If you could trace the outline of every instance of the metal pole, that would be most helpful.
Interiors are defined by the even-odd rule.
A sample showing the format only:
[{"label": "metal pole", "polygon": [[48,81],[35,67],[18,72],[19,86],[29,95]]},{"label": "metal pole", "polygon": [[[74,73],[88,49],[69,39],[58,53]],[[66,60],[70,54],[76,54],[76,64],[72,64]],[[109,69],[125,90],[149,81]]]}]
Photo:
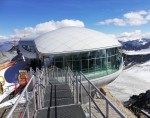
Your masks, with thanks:
[{"label": "metal pole", "polygon": [[36,98],[37,100],[36,95],[35,89],[34,87],[33,94],[34,105],[34,109],[36,112],[37,109]]},{"label": "metal pole", "polygon": [[65,83],[67,83],[67,68],[66,66],[65,73]]},{"label": "metal pole", "polygon": [[73,80],[73,96],[74,102],[75,104],[75,85],[74,84],[75,84]]},{"label": "metal pole", "polygon": [[109,118],[109,106],[107,100],[106,103],[106,118]]},{"label": "metal pole", "polygon": [[[89,117],[91,118],[91,98],[89,96]],[[91,87],[90,83],[88,83],[89,87],[89,94],[91,97]]]},{"label": "metal pole", "polygon": [[29,106],[28,105],[29,105],[28,101],[29,103],[28,98],[28,93],[26,88],[25,94],[27,103],[27,106],[26,112],[27,118],[29,118]]},{"label": "metal pole", "polygon": [[78,83],[77,72],[76,75],[76,101],[78,105],[78,99],[79,97],[78,92],[79,94],[78,89]]},{"label": "metal pole", "polygon": [[39,72],[37,68],[38,78],[38,109],[42,108],[41,107],[41,98],[40,93],[41,95],[40,90],[40,83]]},{"label": "metal pole", "polygon": [[82,82],[82,75],[80,73],[80,102],[82,105],[82,84],[81,86]]},{"label": "metal pole", "polygon": [[58,79],[58,67],[57,69],[57,81]]}]

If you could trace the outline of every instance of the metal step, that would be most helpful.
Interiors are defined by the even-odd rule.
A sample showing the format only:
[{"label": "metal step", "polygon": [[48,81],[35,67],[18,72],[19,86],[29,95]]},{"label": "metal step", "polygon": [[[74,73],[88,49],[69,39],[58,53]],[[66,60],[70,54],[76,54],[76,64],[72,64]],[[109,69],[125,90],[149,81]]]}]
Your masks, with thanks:
[{"label": "metal step", "polygon": [[44,106],[43,107],[59,106],[62,105],[74,104],[74,99],[72,98],[62,98],[58,99],[54,99],[46,101],[44,101]]},{"label": "metal step", "polygon": [[59,98],[68,98],[73,97],[73,96],[70,90],[60,90],[58,91],[46,92],[44,96],[44,101],[47,100],[49,100],[56,97],[56,99]]},{"label": "metal step", "polygon": [[60,84],[62,84],[60,82],[56,81],[49,81],[49,85]]},{"label": "metal step", "polygon": [[69,90],[70,89],[68,84],[56,84],[58,85],[54,85],[46,86],[46,90],[45,91],[46,93],[56,90],[56,91],[63,90]]},{"label": "metal step", "polygon": [[69,105],[67,106],[61,106],[48,108],[44,108],[40,110],[37,111],[35,117],[36,118],[86,118],[86,117],[80,105]]}]

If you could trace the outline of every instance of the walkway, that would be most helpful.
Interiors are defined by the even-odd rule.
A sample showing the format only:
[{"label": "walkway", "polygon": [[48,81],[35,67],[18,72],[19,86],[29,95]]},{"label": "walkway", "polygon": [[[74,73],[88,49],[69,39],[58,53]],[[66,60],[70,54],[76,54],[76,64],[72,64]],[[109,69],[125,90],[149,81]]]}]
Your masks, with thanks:
[{"label": "walkway", "polygon": [[51,79],[49,82],[49,86],[46,86],[46,89],[44,97],[43,105],[42,109],[38,110],[35,116],[37,118],[69,118],[85,118],[85,115],[82,109],[81,105],[77,104],[74,104],[74,99],[68,84],[65,84],[61,83],[54,79]]}]

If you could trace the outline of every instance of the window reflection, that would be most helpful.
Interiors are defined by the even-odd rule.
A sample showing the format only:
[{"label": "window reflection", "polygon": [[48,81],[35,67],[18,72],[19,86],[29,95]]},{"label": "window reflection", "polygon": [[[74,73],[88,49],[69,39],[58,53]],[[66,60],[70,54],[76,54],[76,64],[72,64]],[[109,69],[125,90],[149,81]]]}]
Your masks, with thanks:
[{"label": "window reflection", "polygon": [[56,56],[53,59],[53,64],[58,67],[61,68],[66,68],[64,67],[68,66],[74,71],[82,71],[84,73],[91,79],[100,77],[105,76],[112,73],[116,72],[119,68],[121,64],[121,55],[118,50],[117,48],[112,48],[108,49],[105,49],[92,51],[76,53],[69,54]]},{"label": "window reflection", "polygon": [[35,53],[36,52],[34,46],[25,45],[21,45],[23,46],[21,47],[27,51]]}]

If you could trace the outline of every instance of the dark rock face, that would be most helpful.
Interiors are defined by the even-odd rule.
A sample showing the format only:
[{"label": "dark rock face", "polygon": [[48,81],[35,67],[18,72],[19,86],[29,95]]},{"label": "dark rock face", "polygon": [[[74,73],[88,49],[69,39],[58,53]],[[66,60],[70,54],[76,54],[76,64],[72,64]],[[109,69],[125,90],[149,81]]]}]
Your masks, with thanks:
[{"label": "dark rock face", "polygon": [[135,50],[148,49],[150,48],[150,39],[143,38],[141,39],[133,40],[124,42],[120,41],[120,43],[124,46],[122,48],[129,51],[131,50]]},{"label": "dark rock face", "polygon": [[127,55],[123,54],[123,57],[126,65],[130,63],[143,63],[150,60],[150,54],[144,55]]},{"label": "dark rock face", "polygon": [[144,115],[145,114],[141,113],[141,110],[143,110],[149,114],[150,116],[150,90],[146,91],[146,93],[142,93],[138,95],[134,95],[130,97],[129,101],[124,102],[124,106],[131,110],[131,111],[135,113],[135,115],[139,116],[137,117],[143,117],[140,115]]}]

